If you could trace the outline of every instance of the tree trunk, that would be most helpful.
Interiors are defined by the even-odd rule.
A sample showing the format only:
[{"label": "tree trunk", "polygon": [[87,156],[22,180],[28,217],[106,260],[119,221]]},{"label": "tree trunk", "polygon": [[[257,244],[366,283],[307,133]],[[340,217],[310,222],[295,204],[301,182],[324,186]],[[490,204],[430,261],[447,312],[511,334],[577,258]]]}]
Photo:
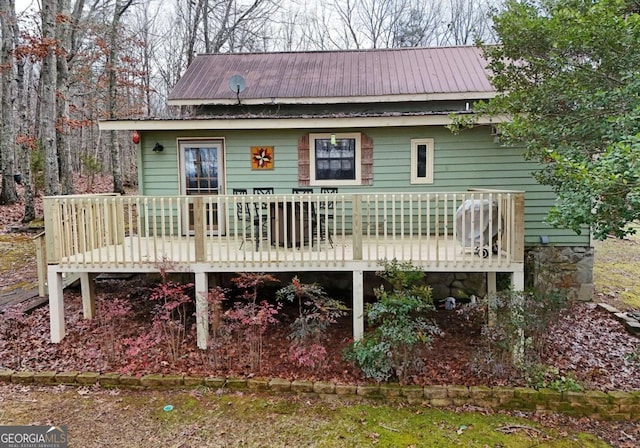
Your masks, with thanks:
[{"label": "tree trunk", "polygon": [[[108,64],[109,82],[109,91],[108,95],[109,101],[109,119],[117,119],[117,79],[118,53],[118,30],[121,17],[132,3],[132,0],[128,0],[123,4],[121,0],[115,0],[114,13],[110,31],[110,48]],[[116,193],[124,194],[122,176],[122,172],[120,164],[120,148],[116,131],[110,131],[110,153],[113,182],[113,191]]]},{"label": "tree trunk", "polygon": [[[59,50],[57,56],[57,84],[56,106],[57,128],[58,129],[56,143],[60,167],[60,177],[62,190],[62,194],[68,195],[73,193],[73,170],[69,137],[69,128],[68,124],[69,116],[69,68],[67,59],[70,46],[70,33],[68,20],[59,20],[57,24],[57,37]],[[58,0],[57,10],[59,16],[69,17],[70,13],[70,5],[69,0]]]},{"label": "tree trunk", "polygon": [[[41,80],[42,92],[40,114],[40,133],[44,156],[44,191],[46,195],[60,195],[58,154],[56,144],[56,90],[57,68],[55,49],[55,44],[46,45],[47,51],[42,63]],[[56,0],[42,0],[42,32],[43,40],[55,43],[56,35]]]},{"label": "tree trunk", "polygon": [[[22,56],[19,58],[15,59],[16,69],[16,98],[18,122],[18,135],[20,139],[20,143],[19,164],[22,170],[22,183],[24,191],[24,211],[23,222],[27,223],[33,221],[36,217],[34,198],[34,193],[31,166],[31,151],[33,148],[33,139],[29,138],[30,128],[27,111],[28,98],[30,98],[31,84],[25,81],[25,68],[27,61],[27,56]],[[14,36],[21,35],[17,22],[14,25]]]},{"label": "tree trunk", "polygon": [[13,106],[15,53],[14,55],[15,38],[14,34],[15,10],[15,0],[6,0],[1,3],[0,10],[0,22],[2,37],[2,44],[0,58],[2,89],[1,87],[2,100],[1,107],[2,121],[0,125],[0,161],[2,176],[2,185],[0,189],[0,204],[14,204],[19,200],[14,180],[15,166],[15,139]]},{"label": "tree trunk", "polygon": [[27,223],[32,221],[36,218],[34,199],[34,195],[31,168],[31,153],[32,147],[28,138],[29,131],[28,127],[27,110],[27,101],[29,89],[25,81],[25,68],[26,58],[22,57],[16,61],[16,74],[17,94],[16,99],[19,122],[19,128],[18,133],[21,138],[21,142],[20,163],[22,167],[22,181],[24,189],[24,213],[23,222]]}]

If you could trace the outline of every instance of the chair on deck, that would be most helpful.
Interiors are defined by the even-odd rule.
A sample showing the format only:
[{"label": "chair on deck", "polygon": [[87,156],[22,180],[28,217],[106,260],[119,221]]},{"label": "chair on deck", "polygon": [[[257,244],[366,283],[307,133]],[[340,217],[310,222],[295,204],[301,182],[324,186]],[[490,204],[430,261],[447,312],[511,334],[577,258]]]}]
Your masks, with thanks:
[{"label": "chair on deck", "polygon": [[[254,231],[256,243],[256,251],[259,250],[259,243],[261,238],[266,239],[268,238],[267,232],[269,204],[267,201],[261,203],[255,202],[254,205],[254,211],[255,213],[253,219]],[[257,187],[253,189],[253,195],[270,195],[274,194],[274,187]]]},{"label": "chair on deck", "polygon": [[[315,202],[310,200],[311,215],[312,235],[312,241],[314,237],[315,238],[317,226],[317,216]],[[292,188],[292,194],[313,194],[314,192],[313,188]],[[302,209],[305,210],[304,206]]]},{"label": "chair on deck", "polygon": [[[321,239],[328,238],[329,244],[333,248],[332,232],[334,217],[334,200],[321,200],[320,205],[320,235]],[[321,194],[338,194],[338,188],[334,187],[323,187],[321,190]],[[327,235],[327,225],[329,225],[329,232]]]},{"label": "chair on deck", "polygon": [[[252,238],[252,233],[253,221],[249,202],[238,201],[236,204],[236,214],[237,222],[244,227],[243,232],[242,242],[239,249],[242,249],[245,240]],[[232,195],[247,195],[248,193],[246,188],[232,188]]]}]

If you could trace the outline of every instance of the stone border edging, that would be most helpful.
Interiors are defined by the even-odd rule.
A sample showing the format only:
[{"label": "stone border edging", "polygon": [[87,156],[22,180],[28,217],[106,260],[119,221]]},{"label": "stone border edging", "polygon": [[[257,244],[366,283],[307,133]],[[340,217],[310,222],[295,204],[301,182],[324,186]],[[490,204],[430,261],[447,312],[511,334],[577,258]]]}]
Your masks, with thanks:
[{"label": "stone border edging", "polygon": [[601,420],[640,420],[640,391],[626,392],[611,391],[562,392],[546,389],[538,390],[522,387],[450,386],[423,386],[388,384],[345,385],[331,382],[259,378],[232,378],[204,377],[175,374],[151,374],[139,377],[114,373],[78,372],[60,372],[46,371],[40,372],[0,370],[0,382],[19,384],[92,386],[150,389],[169,389],[189,387],[209,387],[219,389],[259,391],[278,393],[310,394],[320,396],[355,396],[373,399],[398,399],[416,403],[423,403],[433,407],[441,407],[471,405],[499,410],[519,410],[540,412],[556,412],[578,417],[583,416]]},{"label": "stone border edging", "polygon": [[610,313],[613,317],[619,321],[624,324],[625,328],[628,332],[636,335],[640,335],[640,322],[632,316],[625,312],[621,312],[616,308],[606,303],[598,303],[596,307]]}]

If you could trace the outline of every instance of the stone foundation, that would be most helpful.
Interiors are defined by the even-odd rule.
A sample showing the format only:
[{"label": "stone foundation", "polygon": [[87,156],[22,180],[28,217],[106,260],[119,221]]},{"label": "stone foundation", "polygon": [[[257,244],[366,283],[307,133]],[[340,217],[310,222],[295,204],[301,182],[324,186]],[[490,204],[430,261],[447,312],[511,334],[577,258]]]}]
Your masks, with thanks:
[{"label": "stone foundation", "polygon": [[593,279],[594,247],[539,246],[526,248],[525,255],[525,269],[526,287],[532,288],[541,293],[556,292],[562,292],[571,300],[592,301],[594,290]]}]

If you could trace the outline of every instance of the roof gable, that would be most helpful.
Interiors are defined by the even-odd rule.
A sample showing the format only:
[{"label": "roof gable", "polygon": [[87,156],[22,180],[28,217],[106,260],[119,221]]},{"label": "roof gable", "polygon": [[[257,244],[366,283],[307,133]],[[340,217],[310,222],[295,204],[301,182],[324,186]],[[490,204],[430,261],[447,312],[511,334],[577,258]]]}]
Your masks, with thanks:
[{"label": "roof gable", "polygon": [[231,77],[239,74],[245,78],[246,88],[238,97],[243,104],[287,104],[415,101],[436,99],[474,99],[494,96],[495,92],[488,79],[487,64],[477,47],[460,47],[409,48],[395,49],[349,51],[229,54],[208,54],[198,55],[169,94],[169,105],[233,104],[238,102],[237,94],[228,87]]}]

